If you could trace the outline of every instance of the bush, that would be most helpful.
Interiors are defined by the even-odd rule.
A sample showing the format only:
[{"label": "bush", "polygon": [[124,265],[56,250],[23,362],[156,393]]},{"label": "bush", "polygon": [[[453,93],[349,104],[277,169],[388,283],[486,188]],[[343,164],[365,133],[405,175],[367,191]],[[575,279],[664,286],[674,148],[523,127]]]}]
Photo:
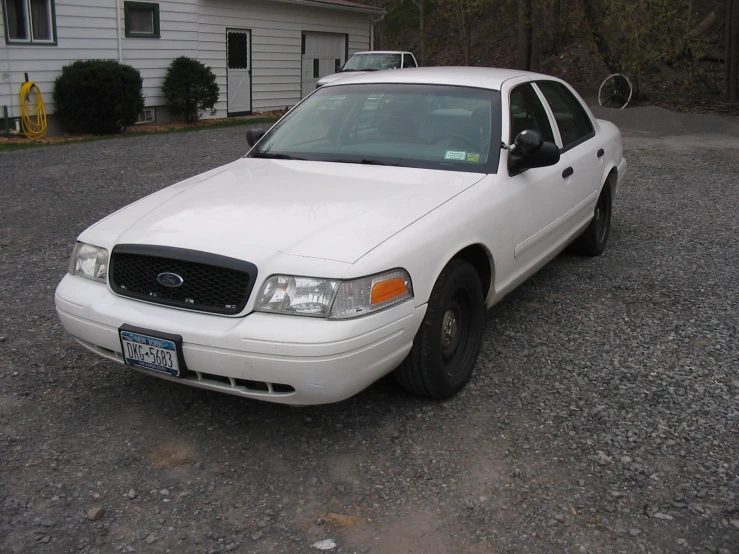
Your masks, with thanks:
[{"label": "bush", "polygon": [[113,60],[80,60],[64,67],[55,82],[53,97],[55,105],[55,112],[66,129],[72,132],[92,133],[97,135],[119,133],[136,122],[137,117],[144,107],[143,82],[140,73],[132,67]]},{"label": "bush", "polygon": [[171,112],[176,115],[184,113],[187,123],[195,122],[205,109],[213,110],[219,96],[219,88],[216,82],[216,77],[209,67],[194,59],[183,56],[173,60],[168,69],[163,85],[162,90]]}]

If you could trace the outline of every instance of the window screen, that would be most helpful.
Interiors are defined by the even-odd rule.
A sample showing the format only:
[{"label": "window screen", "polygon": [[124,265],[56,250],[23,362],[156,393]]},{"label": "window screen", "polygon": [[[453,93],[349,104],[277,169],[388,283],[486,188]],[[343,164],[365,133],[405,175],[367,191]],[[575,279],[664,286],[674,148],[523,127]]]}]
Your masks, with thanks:
[{"label": "window screen", "polygon": [[52,33],[50,23],[50,8],[49,0],[30,0],[33,39],[38,40],[52,40]]},{"label": "window screen", "polygon": [[54,30],[54,18],[52,0],[3,0],[0,6],[0,11],[4,11],[5,17],[5,37],[7,42],[11,43],[15,41],[30,43],[51,43],[55,41]]},{"label": "window screen", "polygon": [[133,8],[129,10],[129,31],[133,33],[150,34],[154,34],[154,23],[153,10],[149,9]]},{"label": "window screen", "polygon": [[228,69],[248,69],[248,35],[244,32],[228,32],[227,39],[227,49]]},{"label": "window screen", "polygon": [[26,32],[26,0],[6,0],[5,5],[7,24],[8,26],[6,30],[8,39],[25,40],[28,38]]},{"label": "window screen", "polygon": [[160,34],[159,3],[144,2],[124,1],[125,32],[127,37],[140,38],[158,38]]}]

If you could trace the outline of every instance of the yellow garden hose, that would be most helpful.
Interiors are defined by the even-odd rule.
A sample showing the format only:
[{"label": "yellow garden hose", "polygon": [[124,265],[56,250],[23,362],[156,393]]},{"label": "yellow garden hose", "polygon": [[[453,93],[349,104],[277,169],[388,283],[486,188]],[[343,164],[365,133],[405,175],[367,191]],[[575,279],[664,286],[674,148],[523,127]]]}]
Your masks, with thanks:
[{"label": "yellow garden hose", "polygon": [[[35,83],[28,81],[22,84],[20,92],[21,102],[21,133],[31,139],[38,139],[45,136],[47,129],[47,121],[45,108],[42,93]],[[36,105],[34,109],[29,106],[30,102],[30,95],[34,88],[36,92]]]}]

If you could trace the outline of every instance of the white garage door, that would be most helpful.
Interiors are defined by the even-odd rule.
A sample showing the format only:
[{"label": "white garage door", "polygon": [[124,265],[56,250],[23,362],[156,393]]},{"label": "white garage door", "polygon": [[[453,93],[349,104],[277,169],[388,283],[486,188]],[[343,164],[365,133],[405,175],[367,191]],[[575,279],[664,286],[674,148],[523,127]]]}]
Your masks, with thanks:
[{"label": "white garage door", "polygon": [[346,35],[329,33],[304,32],[302,38],[303,42],[302,51],[302,95],[304,96],[313,91],[319,78],[336,72],[346,61]]}]

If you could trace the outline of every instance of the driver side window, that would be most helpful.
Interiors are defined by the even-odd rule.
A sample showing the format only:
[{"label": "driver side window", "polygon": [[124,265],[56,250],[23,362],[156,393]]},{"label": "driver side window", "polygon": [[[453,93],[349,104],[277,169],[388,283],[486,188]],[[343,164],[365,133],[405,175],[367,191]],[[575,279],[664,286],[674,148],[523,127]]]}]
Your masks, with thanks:
[{"label": "driver side window", "polygon": [[520,132],[527,130],[534,130],[540,133],[544,141],[554,142],[553,132],[546,112],[538,96],[530,84],[524,84],[513,89],[510,94],[510,138],[509,143],[513,143]]}]

